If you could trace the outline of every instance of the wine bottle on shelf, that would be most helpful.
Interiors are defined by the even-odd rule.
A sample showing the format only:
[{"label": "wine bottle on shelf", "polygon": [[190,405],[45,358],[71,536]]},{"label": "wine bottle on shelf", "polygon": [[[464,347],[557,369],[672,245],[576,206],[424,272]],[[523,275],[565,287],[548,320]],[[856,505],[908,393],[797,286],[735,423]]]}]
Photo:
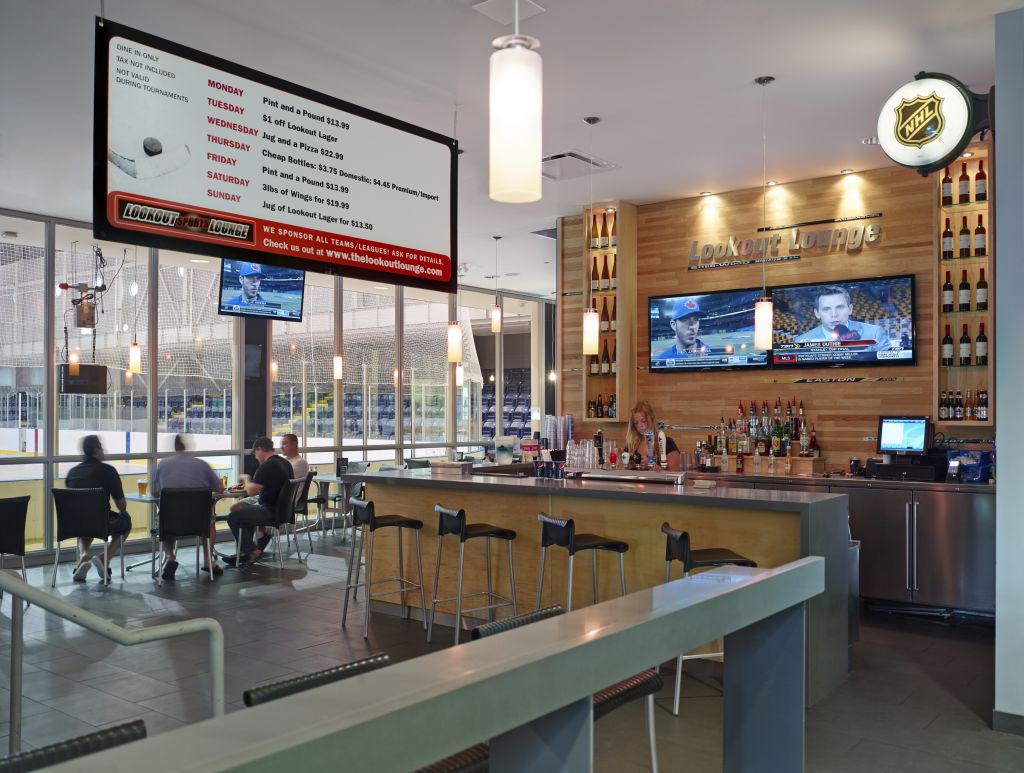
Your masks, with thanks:
[{"label": "wine bottle on shelf", "polygon": [[962,172],[958,179],[958,203],[965,204],[970,202],[970,178],[967,172],[967,165],[965,161],[962,165]]},{"label": "wine bottle on shelf", "polygon": [[984,256],[986,253],[986,230],[983,224],[983,215],[978,214],[978,225],[974,231],[974,256]]},{"label": "wine bottle on shelf", "polygon": [[616,314],[617,310],[617,305],[616,300],[613,296],[611,300],[610,313],[610,332],[617,332],[617,318]]},{"label": "wine bottle on shelf", "polygon": [[591,418],[596,418],[596,406],[595,401],[591,400],[587,404],[587,417],[593,419]]},{"label": "wine bottle on shelf", "polygon": [[603,223],[603,219],[600,213],[594,210],[593,215],[593,223],[591,233],[591,241],[590,243],[591,249],[598,249],[600,246],[600,237]]},{"label": "wine bottle on shelf", "polygon": [[[953,340],[951,334],[951,327],[948,323],[945,327],[945,334],[941,342],[941,366],[953,366]],[[593,365],[592,370],[593,373]]]},{"label": "wine bottle on shelf", "polygon": [[[608,405],[606,411],[606,416],[609,418],[617,418],[617,405],[616,396],[613,392],[609,397]],[[613,361],[613,369],[614,367],[614,359]]]},{"label": "wine bottle on shelf", "polygon": [[942,286],[942,304],[941,308],[942,312],[954,312],[954,289],[951,280],[951,271],[945,271],[945,282]]},{"label": "wine bottle on shelf", "polygon": [[[605,340],[603,344],[600,363],[600,371],[601,375],[608,375],[611,371],[610,359],[608,349],[607,340]],[[966,325],[965,327],[965,333],[966,331]]]},{"label": "wine bottle on shelf", "polygon": [[590,283],[592,292],[597,292],[600,288],[600,279],[598,269],[598,263],[597,256],[595,255],[592,262],[591,278]]},{"label": "wine bottle on shelf", "polygon": [[608,233],[608,242],[605,246],[613,248],[617,245],[616,219],[616,214],[615,210],[607,210],[605,216],[606,222],[606,226]]},{"label": "wine bottle on shelf", "polygon": [[964,419],[968,421],[973,420],[975,411],[973,399],[972,390],[967,390],[967,391],[964,403]]},{"label": "wine bottle on shelf", "polygon": [[971,233],[967,223],[967,216],[962,217],[962,227],[959,232],[959,257],[963,258],[970,257],[971,251]]},{"label": "wine bottle on shelf", "polygon": [[602,298],[600,317],[600,332],[608,332],[610,328],[610,321],[607,298]]},{"label": "wine bottle on shelf", "polygon": [[609,234],[609,219],[610,213],[605,213],[602,217],[602,224],[600,233],[599,248],[604,249],[608,247],[610,239]]},{"label": "wine bottle on shelf", "polygon": [[596,409],[595,413],[597,418],[604,418],[605,414],[603,397],[600,393],[597,398],[596,405]]},{"label": "wine bottle on shelf", "polygon": [[617,348],[616,343],[613,339],[610,363],[611,374],[617,374]]},{"label": "wine bottle on shelf", "polygon": [[987,365],[987,350],[988,340],[985,331],[985,323],[981,321],[978,335],[975,340],[975,364],[980,365]]},{"label": "wine bottle on shelf", "polygon": [[950,218],[945,218],[945,227],[941,234],[942,242],[942,248],[941,257],[944,259],[951,259],[953,256],[953,234],[951,228]]},{"label": "wine bottle on shelf", "polygon": [[958,292],[958,310],[964,312],[970,310],[971,287],[968,278],[968,273],[965,268],[962,272],[962,279],[959,285]]},{"label": "wine bottle on shelf", "polygon": [[965,322],[962,327],[962,334],[959,340],[959,365],[965,367],[971,365],[971,338],[969,335],[968,326]]},{"label": "wine bottle on shelf", "polygon": [[980,202],[987,201],[987,176],[984,170],[984,160],[979,160],[978,172],[975,176],[975,201]]},{"label": "wine bottle on shelf", "polygon": [[979,311],[988,311],[987,299],[988,291],[988,283],[985,277],[985,269],[981,267],[979,279],[975,286],[975,309]]},{"label": "wine bottle on shelf", "polygon": [[947,394],[944,390],[941,393],[938,409],[938,416],[940,421],[947,421],[949,414],[948,409]]},{"label": "wine bottle on shelf", "polygon": [[961,391],[958,389],[956,393],[954,405],[954,413],[952,418],[957,421],[961,421],[964,420],[964,406]]},{"label": "wine bottle on shelf", "polygon": [[946,166],[944,172],[941,182],[941,203],[943,206],[952,205],[953,201],[952,192],[952,179],[950,171],[950,167]]},{"label": "wine bottle on shelf", "polygon": [[607,291],[610,289],[610,278],[608,260],[608,255],[606,254],[603,259],[603,264],[600,276],[600,290]]},{"label": "wine bottle on shelf", "polygon": [[600,374],[600,367],[598,357],[597,355],[590,355],[590,364],[589,366],[590,374],[595,376]]},{"label": "wine bottle on shelf", "polygon": [[610,264],[611,265],[610,272],[610,290],[614,291],[617,290],[618,285],[617,274],[617,267],[618,257],[616,253],[612,253],[610,256],[611,259]]},{"label": "wine bottle on shelf", "polygon": [[977,420],[982,421],[988,421],[988,394],[987,389],[979,390],[977,417]]}]

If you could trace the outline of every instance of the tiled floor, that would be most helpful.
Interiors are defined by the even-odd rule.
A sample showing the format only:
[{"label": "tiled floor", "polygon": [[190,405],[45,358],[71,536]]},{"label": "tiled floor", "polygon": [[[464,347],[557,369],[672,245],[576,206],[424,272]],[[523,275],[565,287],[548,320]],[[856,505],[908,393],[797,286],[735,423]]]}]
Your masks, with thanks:
[{"label": "tiled floor", "polygon": [[[807,713],[807,771],[846,773],[989,773],[1024,770],[1024,739],[988,730],[993,690],[993,636],[991,626],[959,626],[871,617],[862,624],[861,641],[854,648],[854,669],[844,687]],[[123,626],[148,626],[197,616],[213,616],[224,626],[227,647],[226,690],[229,710],[240,710],[242,690],[255,684],[328,667],[382,651],[404,660],[448,645],[450,629],[436,630],[434,647],[427,646],[419,623],[375,615],[369,642],[361,637],[360,603],[350,607],[348,630],[338,627],[346,552],[330,538],[318,547],[308,567],[290,560],[284,573],[265,565],[240,574],[230,569],[213,584],[186,569],[192,554],[184,550],[177,581],[157,588],[142,570],[104,590],[92,575],[86,584],[73,583],[65,565],[54,593]],[[24,672],[23,748],[36,747],[135,718],[144,719],[151,735],[209,716],[205,637],[198,636],[125,648],[32,608],[25,615],[26,648]],[[670,686],[660,695],[656,722],[661,770],[718,771],[721,765],[721,666],[715,662],[691,661],[686,666],[681,717],[669,715]],[[644,726],[640,703],[613,713],[595,727],[595,764],[598,771],[629,773],[648,769]],[[10,599],[5,597],[0,614],[0,749],[7,750]],[[30,569],[30,583],[44,586],[44,569]]]}]

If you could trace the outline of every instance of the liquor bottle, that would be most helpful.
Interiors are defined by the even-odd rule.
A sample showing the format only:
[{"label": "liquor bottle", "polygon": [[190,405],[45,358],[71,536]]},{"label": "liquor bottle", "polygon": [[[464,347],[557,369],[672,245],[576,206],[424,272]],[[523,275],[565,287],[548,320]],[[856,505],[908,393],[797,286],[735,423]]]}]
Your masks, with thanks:
[{"label": "liquor bottle", "polygon": [[984,170],[984,160],[979,160],[978,172],[975,176],[975,201],[980,202],[987,201],[987,176]]},{"label": "liquor bottle", "polygon": [[959,257],[963,258],[970,257],[971,252],[970,233],[967,222],[967,218],[965,215],[962,219],[962,227],[959,232]]},{"label": "liquor bottle", "polygon": [[587,417],[592,419],[596,417],[596,406],[594,401],[590,400],[587,404]]},{"label": "liquor bottle", "polygon": [[591,291],[596,293],[600,288],[600,278],[598,268],[598,263],[597,256],[595,255],[592,262],[591,281]]},{"label": "liquor bottle", "polygon": [[786,475],[790,475],[792,471],[792,459],[791,455],[787,452],[785,456],[784,467],[784,472]]},{"label": "liquor bottle", "polygon": [[975,365],[987,365],[987,348],[988,340],[985,331],[985,323],[981,321],[979,332],[975,340]]},{"label": "liquor bottle", "polygon": [[968,280],[967,271],[966,269],[962,271],[962,279],[958,288],[958,310],[964,312],[970,310],[971,287]]},{"label": "liquor bottle", "polygon": [[617,329],[617,307],[616,300],[613,296],[611,300],[610,313],[610,331],[615,332]]},{"label": "liquor bottle", "polygon": [[617,374],[617,345],[615,340],[613,340],[610,364],[610,369],[612,374]]},{"label": "liquor bottle", "polygon": [[611,254],[610,283],[610,290],[616,290],[618,285],[617,280],[617,266],[618,258],[616,253]]},{"label": "liquor bottle", "polygon": [[[600,374],[600,366],[599,361],[597,355],[591,355],[590,360],[590,375],[595,375],[595,376]],[[948,325],[947,327],[947,333],[948,331]]]},{"label": "liquor bottle", "polygon": [[810,437],[806,423],[803,423],[800,430],[800,437],[799,441],[800,455],[802,457],[806,457],[810,455]]},{"label": "liquor bottle", "polygon": [[961,421],[964,419],[964,408],[962,395],[959,389],[956,392],[954,406],[954,420]]},{"label": "liquor bottle", "polygon": [[987,389],[979,390],[977,420],[982,421],[988,421],[988,396]]},{"label": "liquor bottle", "polygon": [[596,407],[595,418],[604,418],[605,411],[604,410],[604,404],[603,397],[600,393],[597,398]]},{"label": "liquor bottle", "polygon": [[964,420],[969,421],[974,418],[974,408],[972,392],[971,390],[967,390],[966,397],[964,403]]},{"label": "liquor bottle", "polygon": [[954,295],[954,289],[951,280],[951,271],[945,271],[945,282],[942,286],[942,304],[941,308],[942,312],[950,312],[954,311],[953,299]]},{"label": "liquor bottle", "polygon": [[978,225],[974,232],[974,256],[984,256],[986,253],[986,230],[983,224],[983,215],[978,214]]},{"label": "liquor bottle", "polygon": [[606,213],[602,218],[601,228],[600,233],[599,248],[604,249],[608,247],[610,239],[609,236],[609,223],[610,213]]},{"label": "liquor bottle", "polygon": [[953,366],[953,340],[951,336],[951,326],[947,324],[945,327],[945,334],[941,342],[941,366]]},{"label": "liquor bottle", "polygon": [[812,423],[811,436],[809,445],[809,449],[812,457],[816,457],[820,456],[820,449],[816,437],[816,432],[815,427]]},{"label": "liquor bottle", "polygon": [[959,366],[971,366],[971,339],[968,332],[968,326],[965,322],[962,329],[962,334],[959,340]]},{"label": "liquor bottle", "polygon": [[[611,362],[608,351],[607,340],[605,340],[603,344],[600,363],[600,371],[601,375],[608,375],[611,371]],[[965,330],[966,332],[966,325]]]},{"label": "liquor bottle", "polygon": [[600,282],[599,286],[601,291],[608,291],[610,288],[610,278],[608,260],[608,255],[606,254],[603,259],[603,264],[600,276]]},{"label": "liquor bottle", "polygon": [[[609,418],[616,418],[617,414],[617,405],[616,396],[613,392],[609,397],[608,405],[606,411],[606,416]],[[613,361],[613,371],[614,369],[614,359]]]},{"label": "liquor bottle", "polygon": [[948,418],[948,408],[947,395],[946,391],[942,391],[941,394],[938,409],[938,416],[940,421],[946,421]]},{"label": "liquor bottle", "polygon": [[962,172],[958,179],[958,203],[965,204],[970,202],[970,178],[966,169],[967,165],[965,161],[962,165]]},{"label": "liquor bottle", "polygon": [[616,214],[615,210],[606,211],[606,222],[608,223],[609,241],[607,246],[613,248],[617,246]]},{"label": "liquor bottle", "polygon": [[[950,222],[950,218],[945,218],[945,227],[942,233],[942,251],[941,255],[942,259],[951,259],[953,256],[953,236]],[[595,272],[596,270],[596,263],[595,265]]]},{"label": "liquor bottle", "polygon": [[603,226],[603,218],[600,212],[595,211],[593,214],[593,224],[591,234],[591,249],[598,249],[600,246],[600,239]]},{"label": "liquor bottle", "polygon": [[761,451],[760,446],[756,446],[755,448],[753,460],[753,471],[755,474],[759,474],[761,470]]},{"label": "liquor bottle", "polygon": [[943,206],[952,205],[953,201],[952,192],[952,179],[949,166],[947,166],[944,171],[944,175],[941,180],[941,203]]},{"label": "liquor bottle", "polygon": [[[601,302],[600,323],[600,332],[608,332],[610,328],[610,319],[608,307],[607,298],[603,297]],[[966,277],[966,272],[964,272],[964,273]]]}]

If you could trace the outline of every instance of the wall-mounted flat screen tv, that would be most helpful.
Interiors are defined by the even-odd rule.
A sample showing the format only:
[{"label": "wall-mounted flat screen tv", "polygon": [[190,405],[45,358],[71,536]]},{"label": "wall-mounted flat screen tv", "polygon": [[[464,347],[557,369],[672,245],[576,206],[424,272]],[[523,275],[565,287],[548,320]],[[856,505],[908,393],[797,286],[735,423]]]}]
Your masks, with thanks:
[{"label": "wall-mounted flat screen tv", "polygon": [[285,321],[302,321],[305,271],[251,262],[223,259],[219,290],[218,312],[224,315],[269,318]]},{"label": "wall-mounted flat screen tv", "polygon": [[849,280],[825,284],[821,283],[773,287],[771,293],[773,304],[773,339],[772,364],[776,366],[825,366],[883,364],[909,365],[916,361],[914,276],[910,275]]},{"label": "wall-mounted flat screen tv", "polygon": [[651,372],[670,372],[765,367],[768,362],[768,351],[754,349],[754,303],[762,294],[759,288],[687,295],[649,297],[649,367]]}]

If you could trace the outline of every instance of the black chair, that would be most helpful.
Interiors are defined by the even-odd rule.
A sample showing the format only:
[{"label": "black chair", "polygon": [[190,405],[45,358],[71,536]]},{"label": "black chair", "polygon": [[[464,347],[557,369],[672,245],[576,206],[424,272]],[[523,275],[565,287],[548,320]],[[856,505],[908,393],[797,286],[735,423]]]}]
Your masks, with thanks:
[{"label": "black chair", "polygon": [[568,552],[567,587],[566,592],[566,609],[572,611],[572,586],[574,557],[577,552],[588,550],[592,551],[592,582],[594,603],[598,602],[598,551],[602,550],[619,554],[620,583],[621,595],[627,595],[624,568],[624,554],[629,550],[627,542],[588,533],[576,534],[574,519],[557,519],[542,513],[537,518],[542,524],[541,547],[539,568],[537,597],[535,607],[540,608],[545,570],[545,560],[548,547],[555,546],[566,548]]},{"label": "black chair", "polygon": [[[427,613],[424,594],[419,534],[423,525],[423,521],[399,515],[376,515],[373,502],[352,497],[349,501],[352,507],[353,529],[364,526],[369,536],[363,540],[367,546],[366,557],[367,575],[364,584],[366,591],[364,602],[364,638],[368,637],[370,603],[372,596],[372,585],[398,581],[398,588],[384,592],[378,595],[400,594],[403,617],[408,617],[408,607],[405,602],[405,593],[418,590],[421,598],[421,610],[423,617],[423,628],[427,629]],[[374,532],[382,528],[397,528],[397,553],[399,573],[397,577],[373,580],[372,575]],[[418,584],[405,579],[402,542],[402,533],[405,528],[414,531]],[[360,582],[352,583],[352,573],[356,560],[356,541],[353,537],[349,561],[343,607],[342,628],[346,626],[350,590],[359,586]]]},{"label": "black chair", "polygon": [[[666,534],[666,552],[664,582],[670,581],[671,566],[674,561],[682,563],[683,577],[688,577],[693,569],[717,567],[731,564],[748,567],[757,567],[756,562],[726,548],[709,548],[693,550],[688,532],[674,529],[665,521],[661,527],[661,531]],[[672,712],[673,716],[678,716],[681,691],[682,663],[687,660],[698,659],[719,658],[724,655],[720,651],[693,655],[677,655]]]},{"label": "black chair", "polygon": [[[275,508],[270,519],[265,522],[253,524],[254,528],[266,528],[272,530],[277,541],[276,550],[279,568],[283,570],[283,552],[280,548],[280,533],[283,527],[290,524],[294,526],[296,498],[304,479],[293,479],[286,482],[279,493]],[[241,539],[242,531],[240,527],[236,541],[236,557],[241,556]]]},{"label": "black chair", "polygon": [[430,459],[407,459],[405,462],[407,469],[426,469],[430,468]]},{"label": "black chair", "polygon": [[390,664],[390,656],[385,653],[327,669],[251,688],[243,692],[243,702],[249,708],[277,699],[329,684],[378,669]]},{"label": "black chair", "polygon": [[[57,568],[59,563],[61,543],[68,539],[102,539],[105,544],[103,554],[104,575],[101,581],[108,586],[110,572],[107,562],[106,544],[109,540],[110,513],[108,496],[105,490],[100,488],[79,488],[75,489],[51,488],[54,500],[57,524],[56,551],[51,588],[55,587]],[[121,576],[124,580],[123,540],[119,552],[121,560]]]},{"label": "black chair", "polygon": [[[309,492],[312,482],[317,473],[310,469],[296,493],[293,520],[293,526],[299,514],[304,517],[304,525],[303,529],[306,533],[309,545],[309,555],[313,550],[311,535],[311,528],[308,517],[308,510],[309,504],[318,504],[320,497],[309,498]],[[296,528],[296,548],[300,562],[302,561],[301,551],[298,546],[298,531]]]},{"label": "black chair", "polygon": [[0,773],[22,773],[38,770],[146,738],[147,734],[144,721],[137,720],[56,743],[33,750],[0,759]]},{"label": "black chair", "polygon": [[[25,554],[25,530],[28,504],[30,496],[17,497],[0,499],[0,569],[2,569],[5,557],[9,554],[20,557],[22,579],[27,582],[27,577],[24,558]],[[0,601],[4,595],[0,590]]]},{"label": "black chair", "polygon": [[[663,682],[655,669],[649,669],[615,684],[592,695],[594,722],[608,715],[614,710],[641,698],[645,699],[645,720],[647,728],[651,771],[657,773],[658,769],[654,715],[654,696],[663,688]],[[417,773],[487,773],[489,762],[489,747],[487,743],[480,743],[442,760],[420,769]],[[563,614],[564,610],[559,604],[507,619],[485,624],[473,629],[471,637],[474,641]]]},{"label": "black chair", "polygon": [[[212,490],[208,488],[169,488],[160,490],[158,509],[158,524],[157,535],[160,542],[189,538],[196,538],[196,575],[199,576],[200,570],[199,552],[200,540],[204,540],[207,566],[212,566],[212,546],[209,541],[213,502]],[[159,584],[162,584],[162,576],[167,560],[166,555],[153,573]],[[210,581],[214,579],[213,571],[210,571]]]},{"label": "black chair", "polygon": [[[448,508],[438,504],[434,508],[438,515],[437,551],[427,641],[431,641],[436,605],[441,602],[455,601],[455,645],[459,643],[462,616],[464,612],[487,610],[490,614],[494,609],[512,605],[513,616],[518,614],[516,600],[512,544],[516,537],[516,531],[486,523],[467,524],[465,510]],[[485,539],[485,568],[487,579],[487,590],[464,595],[462,591],[465,543],[470,539]],[[449,534],[457,536],[459,543],[456,590],[455,597],[437,598],[444,537]],[[491,567],[491,538],[504,540],[507,544],[510,597],[506,598],[492,592]],[[462,609],[462,598],[484,595],[487,601],[485,605],[466,610]]]}]

